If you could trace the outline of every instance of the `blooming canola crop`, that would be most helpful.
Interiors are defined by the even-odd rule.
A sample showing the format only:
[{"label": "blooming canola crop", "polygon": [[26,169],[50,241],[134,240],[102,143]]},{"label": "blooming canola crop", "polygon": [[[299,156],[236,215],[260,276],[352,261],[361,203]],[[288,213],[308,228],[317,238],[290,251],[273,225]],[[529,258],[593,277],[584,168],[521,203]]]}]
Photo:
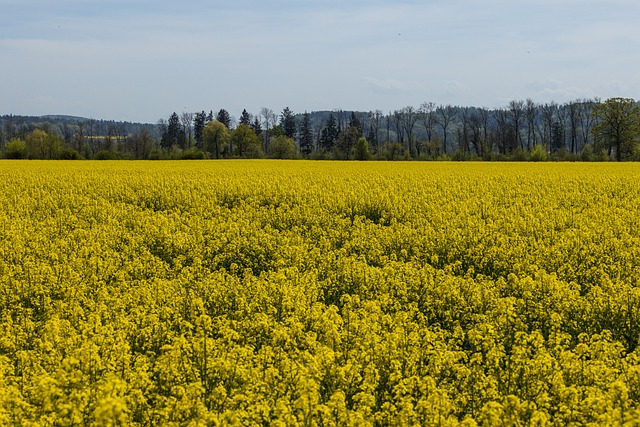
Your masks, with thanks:
[{"label": "blooming canola crop", "polygon": [[0,162],[0,425],[278,425],[323,426],[488,425],[631,425],[640,418],[640,289],[640,164],[411,163],[276,161],[237,161],[185,162]]}]

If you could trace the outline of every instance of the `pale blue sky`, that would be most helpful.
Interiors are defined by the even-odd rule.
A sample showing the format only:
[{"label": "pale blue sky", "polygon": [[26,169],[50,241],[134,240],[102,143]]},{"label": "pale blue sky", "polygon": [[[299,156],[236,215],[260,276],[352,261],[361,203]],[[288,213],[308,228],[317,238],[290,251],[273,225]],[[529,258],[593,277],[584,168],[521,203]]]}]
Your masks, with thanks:
[{"label": "pale blue sky", "polygon": [[154,122],[174,112],[227,109],[237,118],[244,107],[254,115],[264,106],[278,112],[288,105],[294,112],[335,109],[388,111],[428,101],[499,108],[513,99],[566,102],[577,98],[622,96],[640,98],[640,3],[636,0],[373,0],[248,0],[244,1],[82,0],[0,0],[0,114],[69,114],[94,118]]}]

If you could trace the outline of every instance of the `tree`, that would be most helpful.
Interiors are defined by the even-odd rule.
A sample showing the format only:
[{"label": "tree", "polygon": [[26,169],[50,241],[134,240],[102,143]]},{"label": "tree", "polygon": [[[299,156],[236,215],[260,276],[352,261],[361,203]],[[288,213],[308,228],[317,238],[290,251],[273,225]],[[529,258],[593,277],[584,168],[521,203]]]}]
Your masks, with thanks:
[{"label": "tree", "polygon": [[304,156],[308,156],[313,150],[313,132],[311,122],[310,115],[306,110],[303,116],[302,123],[300,128],[299,137],[300,148],[301,152]]},{"label": "tree", "polygon": [[455,110],[453,106],[449,105],[443,106],[441,105],[437,110],[436,123],[442,128],[443,136],[443,151],[446,155],[447,151],[448,129],[450,125],[455,117]]},{"label": "tree", "polygon": [[355,147],[355,151],[354,155],[356,160],[368,160],[370,157],[369,149],[369,145],[367,141],[364,137],[360,137],[357,142]]},{"label": "tree", "polygon": [[333,111],[333,113],[336,117],[338,132],[340,133],[345,130],[347,129],[348,125],[347,116],[347,112],[341,109],[337,109]]},{"label": "tree", "polygon": [[272,137],[281,136],[285,136],[285,134],[284,130],[280,124],[275,124],[274,126],[270,128],[268,132],[271,138]]},{"label": "tree", "polygon": [[185,149],[191,148],[192,140],[192,124],[194,120],[194,114],[187,112],[183,112],[181,116],[181,121],[183,129],[182,128],[185,137],[181,144],[180,148]]},{"label": "tree", "polygon": [[400,118],[402,129],[407,137],[407,141],[409,152],[412,156],[415,156],[416,152],[414,144],[414,129],[415,125],[419,118],[417,110],[412,106],[407,106],[400,110]]},{"label": "tree", "polygon": [[203,133],[205,125],[206,125],[207,117],[206,113],[203,111],[195,114],[194,123],[194,136],[196,147],[202,150],[203,146]]},{"label": "tree", "polygon": [[419,118],[423,125],[425,129],[426,133],[427,141],[431,141],[433,139],[434,129],[436,123],[434,113],[436,109],[436,104],[433,102],[425,102],[421,104],[418,112]]},{"label": "tree", "polygon": [[269,153],[269,146],[270,130],[276,123],[277,119],[277,115],[269,108],[263,107],[260,114],[262,116],[264,125],[264,144],[263,148],[265,153]]},{"label": "tree", "polygon": [[470,137],[472,125],[472,114],[469,108],[461,108],[461,113],[460,115],[462,127],[457,129],[458,137],[458,149],[465,153],[470,153]]},{"label": "tree", "polygon": [[23,159],[27,158],[28,153],[27,144],[22,140],[18,138],[13,138],[6,144],[4,148],[5,154],[5,158],[10,159]]},{"label": "tree", "polygon": [[494,118],[496,125],[496,142],[498,150],[503,154],[511,153],[515,148],[516,145],[514,132],[512,126],[510,126],[510,122],[509,111],[505,109],[494,110]]},{"label": "tree", "polygon": [[251,115],[245,110],[247,109],[243,109],[243,110],[240,117],[239,124],[241,125],[245,125],[250,126],[251,124]]},{"label": "tree", "polygon": [[396,135],[396,140],[400,145],[404,146],[404,133],[402,127],[402,112],[399,110],[395,110],[393,113],[392,117]]},{"label": "tree", "polygon": [[255,133],[247,124],[241,124],[231,132],[230,141],[230,150],[229,155],[233,155],[233,147],[235,147],[235,154],[241,157],[259,158],[265,156],[261,148],[260,138]]},{"label": "tree", "polygon": [[484,157],[492,151],[492,145],[489,136],[491,117],[490,110],[483,107],[476,110],[477,120],[480,127],[480,132],[479,136],[480,144],[480,155]]},{"label": "tree", "polygon": [[567,104],[569,122],[570,142],[570,149],[571,153],[577,153],[578,145],[578,135],[580,116],[580,100],[575,100],[577,101],[572,101]]},{"label": "tree", "polygon": [[205,151],[209,152],[214,154],[216,159],[219,159],[223,147],[228,142],[229,132],[224,124],[216,120],[207,123],[205,127],[203,133],[204,147]]},{"label": "tree", "polygon": [[34,129],[26,138],[26,142],[28,154],[30,158],[37,159],[48,159],[48,135],[45,131],[38,129]]},{"label": "tree", "polygon": [[13,115],[8,115],[10,116],[6,116],[3,122],[3,136],[6,141],[8,141],[12,139],[16,136],[15,133],[15,129],[13,121]]},{"label": "tree", "polygon": [[341,132],[339,136],[336,141],[334,148],[336,152],[336,157],[348,160],[351,158],[352,152],[359,138],[361,137],[359,131],[356,127],[348,127],[345,131]]},{"label": "tree", "polygon": [[556,112],[556,119],[558,123],[562,130],[562,134],[563,138],[558,148],[566,148],[567,132],[566,133],[567,127],[567,118],[568,114],[567,110],[566,105],[562,107],[559,106]]},{"label": "tree", "polygon": [[551,126],[551,140],[550,144],[551,148],[550,150],[553,154],[558,151],[564,147],[564,141],[565,137],[564,132],[564,128],[559,121],[554,121]]},{"label": "tree", "polygon": [[354,128],[358,131],[359,135],[362,136],[363,132],[363,128],[361,120],[357,117],[356,113],[352,111],[350,117],[348,126]]},{"label": "tree", "polygon": [[380,141],[379,134],[381,125],[381,121],[383,117],[383,112],[380,110],[376,110],[369,113],[369,126],[368,141],[370,141],[374,148],[376,153],[380,153]]},{"label": "tree", "polygon": [[280,125],[283,127],[284,135],[290,138],[294,138],[296,133],[296,129],[297,127],[294,113],[288,108],[290,107],[285,107],[281,114],[280,119]]},{"label": "tree", "polygon": [[555,121],[556,114],[557,110],[557,104],[553,103],[548,103],[542,106],[542,116],[543,128],[542,135],[543,142],[551,152],[552,140],[552,132]]},{"label": "tree", "polygon": [[150,131],[146,128],[141,128],[139,132],[129,135],[126,139],[127,149],[133,154],[135,159],[147,159],[152,150],[154,145],[154,141]]},{"label": "tree", "polygon": [[485,141],[483,136],[482,127],[482,119],[481,114],[478,109],[474,109],[471,113],[468,120],[469,122],[470,134],[470,141],[473,147],[476,154],[482,157],[485,153],[485,146],[484,148]]},{"label": "tree", "polygon": [[333,113],[330,113],[326,124],[321,133],[321,137],[320,144],[324,150],[329,151],[333,149],[334,144],[338,137],[340,132],[338,128],[336,118]]},{"label": "tree", "polygon": [[230,115],[227,110],[223,109],[220,109],[216,116],[216,120],[224,125],[227,129],[231,129],[231,119]]},{"label": "tree", "polygon": [[580,104],[580,116],[579,120],[580,124],[580,130],[582,138],[582,145],[583,149],[591,140],[592,134],[591,129],[593,125],[594,121],[594,116],[592,115],[592,111],[595,104],[599,103],[599,100],[593,101],[595,100],[584,99]]},{"label": "tree", "polygon": [[294,140],[283,135],[275,137],[271,139],[271,153],[270,157],[278,159],[294,159],[296,156],[296,146]]},{"label": "tree", "polygon": [[527,149],[529,150],[537,144],[536,135],[536,127],[538,112],[537,106],[533,100],[527,98],[525,106],[525,112],[527,124]]},{"label": "tree", "polygon": [[616,158],[619,161],[629,159],[636,152],[640,135],[640,109],[637,104],[633,99],[625,98],[611,98],[602,103],[596,104],[593,109],[593,114],[597,121],[592,130],[596,143],[608,149],[610,156],[612,149],[615,150]]},{"label": "tree", "polygon": [[[61,136],[63,137],[64,141],[67,145],[71,145],[73,141],[74,130],[74,126],[70,126],[68,123],[64,122],[65,123],[59,124],[59,128]],[[0,130],[0,132],[0,143],[2,139],[1,132]]]},{"label": "tree", "polygon": [[511,117],[513,129],[515,136],[515,145],[520,144],[520,148],[524,150],[524,147],[520,133],[522,123],[524,116],[524,107],[525,103],[521,100],[512,100],[509,104],[509,109]]},{"label": "tree", "polygon": [[161,146],[166,149],[170,148],[174,145],[180,146],[184,146],[185,136],[178,114],[175,112],[170,116],[161,140]]},{"label": "tree", "polygon": [[262,127],[259,119],[258,116],[255,116],[252,123],[250,125],[251,128],[259,137],[262,133]]}]

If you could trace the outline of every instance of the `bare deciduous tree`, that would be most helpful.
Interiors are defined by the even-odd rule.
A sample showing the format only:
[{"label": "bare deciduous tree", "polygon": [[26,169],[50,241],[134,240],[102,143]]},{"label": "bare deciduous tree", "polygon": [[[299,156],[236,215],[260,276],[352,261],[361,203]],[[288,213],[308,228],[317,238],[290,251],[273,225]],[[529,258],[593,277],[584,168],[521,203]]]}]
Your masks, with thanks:
[{"label": "bare deciduous tree", "polygon": [[445,106],[441,106],[436,110],[437,116],[436,114],[435,122],[441,127],[443,134],[443,151],[446,155],[447,151],[447,146],[449,127],[455,117],[456,112],[454,107],[449,104]]},{"label": "bare deciduous tree", "polygon": [[524,101],[520,100],[512,100],[509,104],[509,110],[511,117],[512,122],[513,130],[515,134],[515,141],[516,147],[519,143],[521,149],[524,149],[522,138],[520,134],[522,122],[524,114]]},{"label": "bare deciduous tree", "polygon": [[434,128],[436,123],[434,114],[436,109],[436,104],[433,102],[425,102],[420,105],[419,112],[420,119],[426,132],[427,140],[430,141],[433,139]]},{"label": "bare deciduous tree", "polygon": [[531,150],[533,146],[537,143],[536,137],[536,133],[538,118],[538,107],[533,100],[529,98],[526,100],[525,107],[525,111],[527,126],[527,149]]},{"label": "bare deciduous tree", "polygon": [[407,106],[400,110],[400,119],[402,130],[407,137],[407,141],[409,152],[411,156],[415,156],[416,152],[414,144],[414,131],[415,125],[419,117],[417,112],[415,108],[411,106]]},{"label": "bare deciduous tree", "polygon": [[278,115],[272,110],[266,107],[263,107],[260,114],[262,118],[264,126],[264,139],[263,143],[264,145],[263,149],[266,154],[269,154],[269,132],[272,127],[277,123],[278,119]]}]

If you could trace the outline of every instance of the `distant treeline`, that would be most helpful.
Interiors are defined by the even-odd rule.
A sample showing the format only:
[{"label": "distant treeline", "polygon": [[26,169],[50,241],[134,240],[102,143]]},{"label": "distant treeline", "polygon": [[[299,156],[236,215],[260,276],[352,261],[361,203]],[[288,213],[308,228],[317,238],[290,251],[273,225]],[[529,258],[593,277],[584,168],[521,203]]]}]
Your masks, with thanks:
[{"label": "distant treeline", "polygon": [[612,98],[605,101],[594,99],[576,100],[562,104],[515,100],[503,108],[495,109],[441,105],[430,102],[385,113],[380,110],[365,112],[337,110],[296,113],[287,107],[279,113],[264,107],[256,115],[243,110],[237,119],[225,109],[178,114],[174,112],[156,124],[145,124],[87,119],[67,116],[0,116],[0,146],[4,158],[54,159],[156,159],[257,158],[297,158],[351,160],[580,160],[640,160],[640,110],[636,101],[628,98]]}]

